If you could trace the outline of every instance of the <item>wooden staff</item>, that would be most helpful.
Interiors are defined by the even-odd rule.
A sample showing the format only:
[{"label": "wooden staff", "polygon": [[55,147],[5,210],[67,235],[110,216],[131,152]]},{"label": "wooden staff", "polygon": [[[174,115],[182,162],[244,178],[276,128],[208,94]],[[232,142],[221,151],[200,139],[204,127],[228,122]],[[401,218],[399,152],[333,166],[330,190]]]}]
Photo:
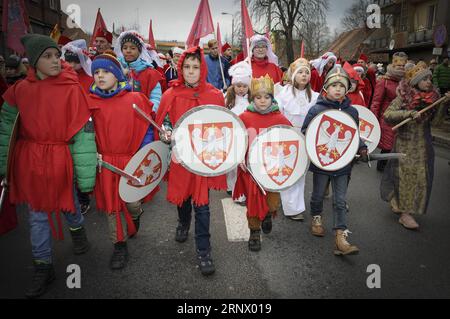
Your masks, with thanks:
[{"label": "wooden staff", "polygon": [[161,134],[165,134],[165,130],[161,127],[157,125],[157,124],[151,117],[151,116],[146,113],[135,104],[133,104],[133,109],[156,128]]},{"label": "wooden staff", "polygon": [[243,167],[249,174],[252,178],[255,183],[258,187],[262,194],[265,196],[267,195],[267,193],[263,187],[257,180],[256,178],[251,171],[247,166],[245,163],[241,163]]},{"label": "wooden staff", "polygon": [[[423,114],[428,111],[444,102],[448,99],[450,99],[446,96],[445,96],[438,100],[434,103],[429,106],[418,112],[419,115]],[[392,128],[393,131],[395,131],[399,129],[401,127],[413,120],[413,118],[408,118]]]}]

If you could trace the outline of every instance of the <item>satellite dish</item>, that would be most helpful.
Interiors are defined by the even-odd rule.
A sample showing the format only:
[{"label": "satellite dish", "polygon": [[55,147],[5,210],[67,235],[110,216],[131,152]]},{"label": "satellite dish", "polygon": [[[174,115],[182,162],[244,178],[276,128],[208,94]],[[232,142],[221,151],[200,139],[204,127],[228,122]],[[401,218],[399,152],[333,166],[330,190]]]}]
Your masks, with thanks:
[{"label": "satellite dish", "polygon": [[392,50],[395,48],[395,40],[394,39],[392,40],[391,41],[389,45],[389,49]]}]

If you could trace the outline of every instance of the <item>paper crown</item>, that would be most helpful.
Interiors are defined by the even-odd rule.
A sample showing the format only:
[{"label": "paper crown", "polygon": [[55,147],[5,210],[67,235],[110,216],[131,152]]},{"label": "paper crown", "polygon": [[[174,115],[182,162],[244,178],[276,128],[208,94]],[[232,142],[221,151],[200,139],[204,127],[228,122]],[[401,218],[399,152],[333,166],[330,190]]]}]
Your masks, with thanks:
[{"label": "paper crown", "polygon": [[274,95],[274,83],[271,77],[266,74],[266,76],[258,78],[253,78],[251,82],[251,90],[252,96],[254,96],[258,94],[267,94]]},{"label": "paper crown", "polygon": [[309,70],[310,70],[310,66],[309,62],[305,59],[303,58],[299,58],[290,65],[289,70],[292,75],[294,74],[294,72],[300,69],[305,68]]},{"label": "paper crown", "polygon": [[401,65],[405,65],[406,64],[408,60],[408,56],[406,53],[402,52],[398,52],[393,55],[393,57],[392,64],[395,66]]},{"label": "paper crown", "polygon": [[411,69],[406,72],[405,76],[405,80],[409,82],[412,86],[416,85],[423,79],[427,76],[431,76],[432,74],[430,70],[425,62],[421,61]]}]

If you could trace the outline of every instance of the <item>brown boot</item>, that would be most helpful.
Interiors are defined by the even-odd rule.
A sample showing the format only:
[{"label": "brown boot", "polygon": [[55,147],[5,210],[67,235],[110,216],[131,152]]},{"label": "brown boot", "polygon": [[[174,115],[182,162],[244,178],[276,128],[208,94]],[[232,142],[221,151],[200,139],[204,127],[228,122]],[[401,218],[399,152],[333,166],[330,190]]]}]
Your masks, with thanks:
[{"label": "brown boot", "polygon": [[359,249],[355,246],[351,245],[347,240],[348,236],[350,233],[350,231],[346,230],[345,231],[341,230],[337,230],[336,233],[335,245],[335,249],[334,254],[338,256],[347,255],[354,255],[359,253]]},{"label": "brown boot", "polygon": [[325,233],[325,231],[322,225],[322,219],[320,215],[316,215],[318,216],[313,216],[312,222],[311,231],[314,236],[320,237],[324,237]]}]

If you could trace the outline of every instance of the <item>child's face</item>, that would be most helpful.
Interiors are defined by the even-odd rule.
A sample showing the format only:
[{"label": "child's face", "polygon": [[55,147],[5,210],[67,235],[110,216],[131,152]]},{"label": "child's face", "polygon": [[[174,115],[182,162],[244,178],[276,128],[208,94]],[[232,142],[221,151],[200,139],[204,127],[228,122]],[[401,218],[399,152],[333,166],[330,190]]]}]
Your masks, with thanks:
[{"label": "child's face", "polygon": [[429,76],[425,78],[418,83],[418,87],[421,91],[428,92],[432,90],[433,86],[433,85],[432,81],[431,76]]},{"label": "child's face", "polygon": [[310,71],[306,69],[302,69],[296,74],[295,79],[295,81],[297,85],[303,88],[310,82],[311,74],[310,76]]},{"label": "child's face", "polygon": [[189,85],[193,85],[197,84],[200,80],[200,61],[197,59],[190,57],[188,59],[184,60],[183,65],[183,76],[185,80]]},{"label": "child's face", "polygon": [[247,94],[249,90],[249,86],[245,84],[241,83],[238,83],[234,85],[235,94],[238,96],[242,96],[242,97],[246,95]]},{"label": "child's face", "polygon": [[40,57],[37,62],[36,67],[37,70],[43,78],[54,76],[58,76],[61,71],[61,53],[55,48],[47,48],[44,52]]},{"label": "child's face", "polygon": [[334,83],[328,87],[327,92],[327,97],[331,100],[337,101],[341,100],[345,97],[346,91],[346,90],[345,86],[341,83],[337,83]]},{"label": "child's face", "polygon": [[69,64],[72,68],[73,70],[78,71],[82,68],[81,64],[79,63],[73,62],[69,62]]},{"label": "child's face", "polygon": [[351,89],[350,87],[349,92],[355,92],[357,87],[357,82],[355,81],[351,81]]},{"label": "child's face", "polygon": [[117,85],[118,80],[117,79],[114,75],[114,74],[104,69],[97,69],[94,74],[94,77],[95,83],[99,89],[106,91],[110,91],[114,89]]},{"label": "child's face", "polygon": [[254,97],[254,101],[253,99],[256,108],[260,111],[266,111],[272,104],[272,99],[271,95],[267,94],[258,94]]},{"label": "child's face", "polygon": [[124,56],[126,62],[133,62],[137,60],[140,55],[139,49],[138,48],[135,44],[128,42],[124,43],[124,44],[122,48],[122,52]]}]

